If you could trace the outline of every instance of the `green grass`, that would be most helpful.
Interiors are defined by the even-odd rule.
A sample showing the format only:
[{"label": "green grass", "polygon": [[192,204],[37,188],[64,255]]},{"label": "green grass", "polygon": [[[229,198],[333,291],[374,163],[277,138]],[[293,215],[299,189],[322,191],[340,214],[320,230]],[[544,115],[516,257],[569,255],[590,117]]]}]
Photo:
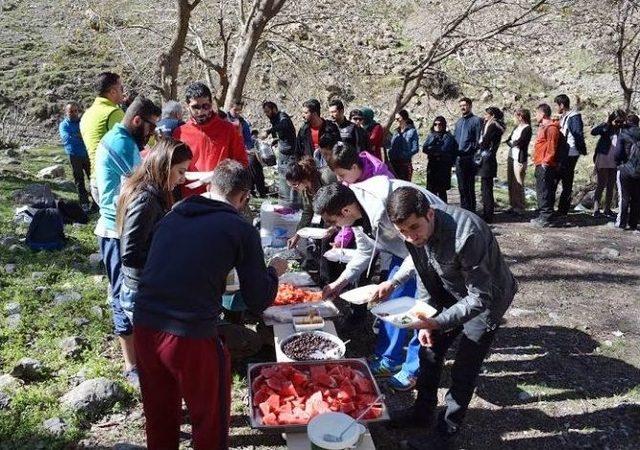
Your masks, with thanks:
[{"label": "green grass", "polygon": [[[88,257],[98,250],[92,223],[82,226],[65,226],[65,232],[70,241],[63,250],[55,252],[35,252],[25,249],[13,252],[4,247],[0,248],[0,267],[10,262],[18,266],[14,274],[0,273],[0,373],[8,373],[21,357],[32,357],[41,361],[51,375],[43,381],[27,384],[18,390],[8,410],[0,411],[0,449],[63,448],[82,437],[87,425],[83,418],[62,410],[58,399],[70,390],[72,377],[82,370],[87,378],[102,376],[121,381],[118,347],[112,337],[109,307],[106,303],[106,281],[93,277],[98,273],[89,268]],[[0,236],[12,235],[23,239],[26,227],[16,226],[12,221],[14,210],[11,195],[15,190],[40,180],[8,176],[0,178]],[[22,158],[21,169],[31,173],[52,164],[53,160],[63,154],[59,147],[47,147],[31,151]],[[74,335],[85,338],[89,346],[75,359],[64,358],[59,346],[61,339]],[[63,417],[69,426],[61,437],[48,436],[41,429],[42,421],[53,417]],[[5,304],[16,301],[21,307],[22,322],[17,329],[5,327]],[[83,298],[79,301],[60,305],[53,304],[55,294],[70,291],[79,292]],[[75,193],[58,189],[56,183],[49,183],[54,192],[65,198],[75,198]],[[130,389],[126,404],[135,401],[135,394]],[[86,319],[87,324],[81,326],[78,322],[79,318]],[[41,277],[32,277],[34,272],[43,272]]]}]

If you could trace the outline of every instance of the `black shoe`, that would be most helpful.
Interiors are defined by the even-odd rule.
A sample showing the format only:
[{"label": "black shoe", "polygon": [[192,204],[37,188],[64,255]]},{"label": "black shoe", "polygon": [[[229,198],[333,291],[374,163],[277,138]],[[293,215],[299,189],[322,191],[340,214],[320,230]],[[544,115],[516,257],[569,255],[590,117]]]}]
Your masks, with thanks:
[{"label": "black shoe", "polygon": [[425,430],[429,430],[433,424],[434,414],[433,410],[427,407],[423,408],[417,408],[415,405],[407,408],[390,413],[390,421],[388,425],[391,429],[412,428],[421,428]]}]

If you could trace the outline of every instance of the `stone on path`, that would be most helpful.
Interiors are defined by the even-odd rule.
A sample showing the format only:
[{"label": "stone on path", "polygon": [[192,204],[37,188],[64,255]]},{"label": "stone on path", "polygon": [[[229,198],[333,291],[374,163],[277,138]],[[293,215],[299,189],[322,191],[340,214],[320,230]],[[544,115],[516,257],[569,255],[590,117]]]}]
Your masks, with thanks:
[{"label": "stone on path", "polygon": [[57,165],[50,166],[42,169],[38,172],[37,177],[43,179],[51,179],[64,177],[65,173],[65,167],[59,164],[55,164]]},{"label": "stone on path", "polygon": [[80,355],[80,354],[87,346],[87,340],[81,337],[77,336],[73,336],[62,339],[59,345],[65,357],[74,358]]},{"label": "stone on path", "polygon": [[124,399],[125,395],[123,388],[115,381],[104,378],[95,378],[83,382],[64,395],[61,399],[62,406],[74,412],[86,414],[90,418],[95,419],[115,405],[115,403]]}]

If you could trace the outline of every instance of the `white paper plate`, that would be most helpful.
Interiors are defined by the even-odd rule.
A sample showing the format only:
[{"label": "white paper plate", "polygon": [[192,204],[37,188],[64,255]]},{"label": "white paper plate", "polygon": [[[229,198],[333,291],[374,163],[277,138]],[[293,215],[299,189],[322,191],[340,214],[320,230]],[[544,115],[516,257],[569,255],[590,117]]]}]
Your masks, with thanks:
[{"label": "white paper plate", "polygon": [[341,294],[339,297],[348,302],[357,305],[359,305],[367,303],[371,297],[377,290],[377,284],[371,284],[373,285],[362,286],[348,291]]},{"label": "white paper plate", "polygon": [[315,227],[305,227],[297,231],[297,235],[302,238],[313,239],[324,239],[328,233],[328,229]]},{"label": "white paper plate", "polygon": [[323,256],[330,261],[334,262],[347,263],[354,257],[357,251],[356,249],[350,249],[334,248],[326,252],[325,252]]},{"label": "white paper plate", "polygon": [[342,449],[355,448],[362,434],[366,432],[366,428],[361,424],[356,424],[348,429],[342,437],[342,441],[337,443],[325,441],[323,437],[326,433],[335,434],[340,434],[340,431],[345,430],[352,423],[354,419],[346,414],[337,412],[327,412],[316,416],[307,424],[307,433],[310,441],[320,448],[331,450],[338,450]]},{"label": "white paper plate", "polygon": [[371,309],[372,314],[384,321],[388,322],[399,328],[407,328],[421,322],[413,313],[419,311],[424,313],[427,317],[431,317],[435,315],[437,310],[423,301],[419,301],[411,297],[400,297],[387,301],[383,302]]}]

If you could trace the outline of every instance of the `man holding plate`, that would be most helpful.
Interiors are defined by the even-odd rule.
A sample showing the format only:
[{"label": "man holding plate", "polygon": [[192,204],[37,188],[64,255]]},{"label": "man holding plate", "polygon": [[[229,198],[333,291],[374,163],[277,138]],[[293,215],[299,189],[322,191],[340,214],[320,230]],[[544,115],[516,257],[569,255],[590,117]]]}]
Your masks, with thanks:
[{"label": "man holding plate", "polygon": [[418,278],[418,299],[424,299],[440,312],[433,317],[418,315],[420,322],[413,327],[419,329],[419,340],[422,346],[419,353],[420,367],[417,383],[418,394],[414,405],[398,414],[394,421],[397,425],[429,428],[437,405],[437,392],[447,350],[460,334],[460,342],[451,371],[452,385],[445,398],[446,408],[438,417],[436,432],[426,440],[422,437],[408,442],[409,448],[422,449],[437,444],[441,445],[458,432],[475,389],[477,377],[503,317],[518,290],[518,285],[504,259],[496,240],[487,224],[474,214],[458,207],[431,203],[424,193],[411,187],[403,187],[391,192],[386,205],[387,216],[404,239],[410,255],[392,279],[379,285],[376,297],[384,300],[399,285],[415,271]]}]

